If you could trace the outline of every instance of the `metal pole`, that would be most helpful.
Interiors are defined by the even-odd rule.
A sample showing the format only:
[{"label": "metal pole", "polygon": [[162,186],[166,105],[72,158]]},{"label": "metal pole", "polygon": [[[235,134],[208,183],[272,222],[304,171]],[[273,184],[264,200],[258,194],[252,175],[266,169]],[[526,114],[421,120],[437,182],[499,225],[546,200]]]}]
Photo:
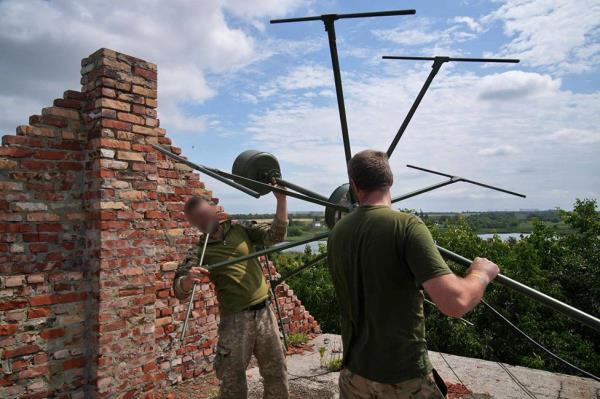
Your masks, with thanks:
[{"label": "metal pole", "polygon": [[442,56],[428,57],[395,56],[394,56],[382,56],[383,59],[416,60],[424,60],[433,61],[432,69],[427,79],[405,118],[401,126],[387,151],[388,158],[391,156],[398,142],[406,129],[416,110],[434,78],[437,74],[443,63],[451,61],[466,62],[481,62],[504,63],[517,63],[521,61],[517,59],[504,59],[482,58],[462,58]]},{"label": "metal pole", "polygon": [[273,285],[273,281],[269,263],[269,259],[266,253],[264,256],[266,267],[268,272],[269,284],[269,289],[273,298],[275,302],[276,310],[278,315],[279,321],[280,326],[286,351],[287,351],[288,347],[287,337],[285,331],[279,303],[274,290]]},{"label": "metal pole", "polygon": [[233,187],[251,195],[256,198],[260,198],[260,194],[253,190],[248,188],[237,182],[229,180],[230,179],[247,182],[256,185],[267,188],[271,191],[280,193],[292,197],[327,207],[332,207],[339,210],[348,212],[348,208],[340,205],[331,203],[323,200],[292,192],[241,176],[225,172],[215,168],[211,168],[196,164],[166,150],[158,146],[154,145],[152,146],[162,153],[210,176]]},{"label": "metal pole", "polygon": [[432,69],[429,74],[425,82],[413,103],[410,109],[398,131],[396,135],[392,141],[387,151],[388,158],[391,156],[399,141],[411,120],[422,100],[430,85],[435,77],[439,71],[444,62],[448,62],[448,57],[436,57],[432,66]]},{"label": "metal pole", "polygon": [[[494,281],[498,283],[521,293],[536,301],[577,321],[599,332],[600,332],[600,319],[597,318],[582,311],[521,283],[499,273]],[[472,264],[472,260],[466,258],[442,247],[437,246],[438,250],[444,258],[451,260],[463,266],[468,267]]]},{"label": "metal pole", "polygon": [[458,182],[459,181],[455,179],[451,179],[446,181],[434,184],[402,195],[394,198],[390,201],[393,203],[401,201],[433,190],[448,185]]},{"label": "metal pole", "polygon": [[526,195],[515,192],[494,186],[483,183],[462,177],[449,174],[420,167],[408,164],[407,167],[446,177],[453,179],[458,182],[460,181],[476,185],[497,191],[503,192],[512,195],[521,197],[526,199]]},{"label": "metal pole", "polygon": [[306,195],[299,194],[294,192],[277,187],[261,182],[248,178],[238,175],[226,172],[213,168],[210,169],[215,173],[217,173],[222,176],[243,182],[251,183],[269,190],[275,192],[291,197],[303,200],[309,202],[317,204],[347,212],[349,211],[348,207],[343,206],[339,204],[335,204],[328,201],[317,198],[310,197]]},{"label": "metal pole", "polygon": [[275,178],[276,182],[281,185],[288,188],[308,196],[326,201],[329,201],[329,198],[317,193],[292,183],[281,178]]},{"label": "metal pole", "polygon": [[[503,63],[518,63],[521,61],[518,59],[506,59],[484,58],[466,58],[448,57],[448,61],[465,62],[480,62]],[[430,57],[408,56],[382,56],[382,60],[383,59],[410,60],[435,61],[436,57]]]},{"label": "metal pole", "polygon": [[336,17],[332,15],[330,16],[323,16],[323,20],[327,34],[328,34],[329,46],[333,72],[340,120],[346,163],[350,161],[352,155],[351,150],[349,136],[343,92],[342,82],[336,43],[335,25],[334,22]]},{"label": "metal pole", "polygon": [[216,173],[208,168],[204,166],[193,163],[184,158],[169,151],[157,145],[153,144],[152,145],[154,148],[163,154],[177,161],[185,164],[190,167],[199,171],[211,177],[241,191],[256,198],[260,197],[259,193],[240,184],[235,182],[233,182],[220,176]]},{"label": "metal pole", "polygon": [[417,12],[413,9],[409,9],[407,10],[396,10],[373,12],[358,13],[340,14],[328,14],[317,16],[295,18],[281,19],[272,20],[269,22],[273,24],[280,23],[301,22],[323,20],[324,17],[331,17],[335,19],[365,18],[368,17],[394,16],[407,15],[413,15]]},{"label": "metal pole", "polygon": [[264,255],[280,251],[298,246],[329,237],[330,232],[325,232],[315,236],[302,240],[272,247],[263,249],[250,254],[231,259],[207,266],[206,267],[209,271],[220,267],[226,266],[251,259]]},{"label": "metal pole", "polygon": [[[180,341],[183,342],[185,337],[185,334],[193,306],[193,302],[197,284],[194,282],[192,289],[188,306],[185,319],[180,338]],[[208,241],[209,239],[210,233],[206,233],[206,237],[203,246],[200,258],[198,263],[198,267],[202,265],[207,246]]]}]

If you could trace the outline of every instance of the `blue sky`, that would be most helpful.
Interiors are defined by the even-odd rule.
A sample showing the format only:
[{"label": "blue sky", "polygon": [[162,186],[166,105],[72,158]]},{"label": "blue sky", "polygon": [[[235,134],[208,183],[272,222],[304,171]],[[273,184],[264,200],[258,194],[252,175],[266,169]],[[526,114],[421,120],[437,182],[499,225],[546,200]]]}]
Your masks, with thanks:
[{"label": "blue sky", "polygon": [[[415,8],[417,15],[338,21],[336,27],[352,149],[386,149],[430,70],[430,63],[382,60],[381,55],[431,55],[515,57],[523,61],[517,65],[451,63],[443,66],[391,159],[396,181],[393,194],[400,194],[437,182],[439,178],[404,167],[408,163],[456,174],[528,194],[525,200],[460,183],[407,201],[398,206],[426,210],[474,210],[569,207],[577,197],[600,197],[600,132],[598,128],[600,104],[600,5],[599,1],[537,0],[467,1],[325,1],[273,0],[257,2],[227,1],[119,2],[111,6],[103,2],[48,1],[0,1],[0,117],[0,127],[8,133],[68,88],[78,88],[79,60],[100,47],[109,47],[159,64],[159,116],[163,127],[191,160],[229,171],[236,155],[248,148],[273,152],[280,161],[285,178],[328,196],[345,178],[343,151],[326,35],[321,22],[269,25],[270,18]],[[270,195],[256,200],[203,176],[204,180],[230,213],[272,211],[274,202]],[[292,200],[290,210],[313,210],[319,207]]]}]

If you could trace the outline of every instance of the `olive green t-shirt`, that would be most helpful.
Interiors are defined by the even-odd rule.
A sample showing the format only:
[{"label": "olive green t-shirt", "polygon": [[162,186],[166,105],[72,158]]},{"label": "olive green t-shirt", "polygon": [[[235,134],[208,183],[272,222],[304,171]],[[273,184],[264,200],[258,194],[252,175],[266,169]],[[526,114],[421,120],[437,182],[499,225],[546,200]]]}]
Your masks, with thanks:
[{"label": "olive green t-shirt", "polygon": [[425,336],[422,283],[434,277],[451,273],[438,251],[429,231],[420,219],[413,215],[396,211],[386,206],[362,205],[336,223],[328,239],[328,263],[341,312],[341,328],[344,353],[343,364],[351,371],[371,380],[383,383],[396,383],[427,374],[431,371],[431,365],[428,357]]},{"label": "olive green t-shirt", "polygon": [[[209,278],[215,285],[220,314],[224,315],[236,313],[252,305],[257,304],[267,299],[269,295],[268,287],[258,257],[210,270]],[[213,240],[209,238],[203,262],[204,266],[211,265],[255,252],[257,246],[268,246],[273,245],[285,239],[287,231],[287,221],[279,221],[276,217],[271,224],[246,221],[236,221],[226,220],[221,223],[223,227],[223,240]],[[204,236],[201,236],[197,247],[192,249],[189,254],[179,266],[175,274],[174,283],[174,292],[178,298],[183,299],[188,296],[190,292],[184,292],[178,283],[179,278],[185,276],[191,267],[199,266],[198,261],[204,241]]]}]

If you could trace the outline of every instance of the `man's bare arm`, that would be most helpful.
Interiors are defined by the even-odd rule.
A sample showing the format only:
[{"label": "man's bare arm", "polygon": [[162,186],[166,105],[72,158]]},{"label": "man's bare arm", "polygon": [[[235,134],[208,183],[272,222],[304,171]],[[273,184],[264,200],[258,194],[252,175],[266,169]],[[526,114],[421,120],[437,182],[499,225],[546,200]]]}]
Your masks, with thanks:
[{"label": "man's bare arm", "polygon": [[458,318],[470,311],[480,302],[484,292],[489,282],[493,280],[499,272],[498,266],[492,262],[484,258],[475,258],[464,278],[452,274],[448,274],[432,278],[423,283],[423,287],[441,312],[448,316]]}]

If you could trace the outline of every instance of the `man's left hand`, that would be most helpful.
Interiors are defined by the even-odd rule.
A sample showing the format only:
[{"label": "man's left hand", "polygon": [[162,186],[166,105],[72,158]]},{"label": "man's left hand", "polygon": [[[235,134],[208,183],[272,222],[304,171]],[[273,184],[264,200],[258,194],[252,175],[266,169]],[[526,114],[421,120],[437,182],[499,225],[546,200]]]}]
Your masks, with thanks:
[{"label": "man's left hand", "polygon": [[[274,191],[273,192],[273,193],[277,201],[285,201],[287,196],[285,194]],[[285,190],[285,187],[278,185],[275,179],[276,178],[273,178],[270,184],[271,186],[279,188]]]}]

